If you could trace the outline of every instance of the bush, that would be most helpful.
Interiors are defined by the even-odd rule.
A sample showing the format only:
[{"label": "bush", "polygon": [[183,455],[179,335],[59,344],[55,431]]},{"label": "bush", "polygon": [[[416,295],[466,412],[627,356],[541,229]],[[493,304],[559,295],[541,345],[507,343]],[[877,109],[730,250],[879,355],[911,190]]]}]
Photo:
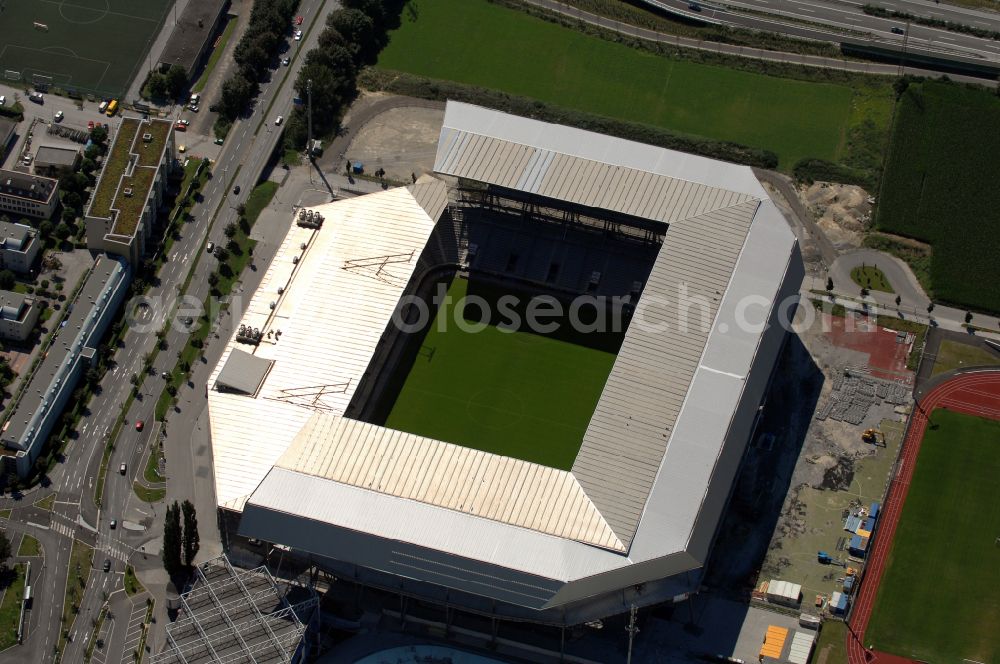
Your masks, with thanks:
[{"label": "bush", "polygon": [[872,174],[821,159],[807,158],[799,161],[793,168],[793,172],[797,180],[804,183],[811,184],[816,181],[825,181],[843,184],[848,184],[860,186],[873,193],[877,187],[876,178]]}]

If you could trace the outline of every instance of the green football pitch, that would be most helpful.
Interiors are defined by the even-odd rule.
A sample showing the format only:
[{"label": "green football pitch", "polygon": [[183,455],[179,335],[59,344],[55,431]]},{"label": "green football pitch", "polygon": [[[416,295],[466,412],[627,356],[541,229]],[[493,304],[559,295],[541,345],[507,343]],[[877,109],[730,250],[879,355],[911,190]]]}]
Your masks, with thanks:
[{"label": "green football pitch", "polygon": [[1000,662],[1000,547],[1000,503],[996,498],[996,485],[1000,472],[1000,422],[938,409],[930,416],[936,427],[925,434],[866,636],[876,649],[936,664],[974,662]]},{"label": "green football pitch", "polygon": [[402,17],[402,26],[390,34],[390,43],[379,56],[378,67],[500,90],[591,113],[668,128],[676,132],[773,150],[779,156],[781,168],[788,170],[803,156],[839,161],[846,149],[854,92],[849,86],[787,79],[658,56],[598,38],[483,0],[436,0],[411,4]]},{"label": "green football pitch", "polygon": [[[490,325],[477,332],[463,331],[455,321],[457,306],[440,307],[386,421],[387,427],[560,469],[571,468],[592,414],[614,362],[615,354],[528,332],[504,331]],[[456,278],[447,292],[456,303],[467,293],[468,281]]]},{"label": "green football pitch", "polygon": [[172,0],[75,0],[71,2],[52,0],[1,0],[0,5],[0,66],[4,71],[5,80],[19,79],[32,83],[38,75],[54,87],[102,96],[120,96],[145,62],[149,46],[163,25]]}]

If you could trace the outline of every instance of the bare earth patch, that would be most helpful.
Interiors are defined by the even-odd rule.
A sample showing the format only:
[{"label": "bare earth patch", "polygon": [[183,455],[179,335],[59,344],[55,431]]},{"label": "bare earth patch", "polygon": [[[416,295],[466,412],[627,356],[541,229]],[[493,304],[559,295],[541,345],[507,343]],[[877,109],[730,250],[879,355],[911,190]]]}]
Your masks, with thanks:
[{"label": "bare earth patch", "polygon": [[838,249],[856,248],[861,246],[864,231],[870,220],[872,209],[867,191],[855,185],[845,185],[823,182],[816,182],[809,186],[800,186],[798,190],[801,201],[817,218],[817,224]]},{"label": "bare earth patch", "polygon": [[443,110],[418,107],[402,107],[388,110],[373,118],[358,132],[347,151],[347,156],[353,161],[359,161],[364,164],[365,172],[370,174],[383,167],[389,179],[409,182],[412,174],[419,176],[432,170],[440,131],[443,120]]}]

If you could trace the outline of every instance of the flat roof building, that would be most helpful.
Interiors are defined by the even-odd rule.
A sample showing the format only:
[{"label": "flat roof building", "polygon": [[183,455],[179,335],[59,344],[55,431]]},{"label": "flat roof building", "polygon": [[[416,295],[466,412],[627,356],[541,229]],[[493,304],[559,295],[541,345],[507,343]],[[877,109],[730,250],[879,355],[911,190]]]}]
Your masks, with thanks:
[{"label": "flat roof building", "polygon": [[164,72],[174,65],[179,65],[184,68],[189,80],[201,65],[205,57],[212,49],[214,36],[229,4],[229,0],[200,0],[188,3],[178,20],[160,56],[159,69]]},{"label": "flat roof building", "polygon": [[105,158],[104,165],[88,207],[85,218],[88,249],[124,256],[133,264],[141,260],[166,188],[167,179],[174,164],[174,138],[172,122],[164,120],[141,120],[137,118],[123,118]]},{"label": "flat roof building", "polygon": [[32,267],[41,248],[41,243],[34,228],[23,224],[0,221],[0,269],[7,269],[21,273],[28,272]]},{"label": "flat roof building", "polygon": [[56,146],[46,146],[42,145],[36,152],[33,162],[34,173],[57,178],[60,174],[73,172],[80,160],[80,149]]},{"label": "flat roof building", "polygon": [[9,170],[0,170],[0,213],[6,213],[18,217],[25,216],[46,219],[51,217],[59,203],[59,183],[55,179]]},{"label": "flat roof building", "polygon": [[15,134],[17,123],[11,118],[0,116],[0,164],[6,158],[7,152],[13,140]]},{"label": "flat roof building", "polygon": [[101,256],[97,260],[65,319],[65,324],[59,328],[41,361],[0,430],[4,459],[22,478],[28,475],[78,383],[96,352],[96,348],[127,294],[130,275],[129,265],[117,257]]},{"label": "flat roof building", "polygon": [[36,300],[32,297],[25,294],[8,291],[0,290],[0,338],[17,342],[22,342],[29,337],[34,328],[41,310]]},{"label": "flat roof building", "polygon": [[[240,513],[240,534],[289,547],[344,578],[491,616],[566,626],[656,603],[681,600],[696,591],[785,336],[780,317],[794,307],[803,270],[795,236],[749,168],[449,101],[433,170],[512,203],[526,225],[537,224],[530,211],[542,207],[558,211],[568,223],[585,213],[654,232],[656,254],[614,362],[570,470],[562,470],[380,426],[357,418],[357,401],[366,399],[378,361],[396,345],[398,307],[427,274],[444,266],[466,270],[473,250],[462,227],[470,209],[439,180],[313,207],[326,221],[317,228],[292,227],[240,322],[255,344],[234,333],[210,379],[208,394],[217,499],[221,508]],[[239,351],[267,360],[266,371],[239,358],[230,371],[230,357]]]}]

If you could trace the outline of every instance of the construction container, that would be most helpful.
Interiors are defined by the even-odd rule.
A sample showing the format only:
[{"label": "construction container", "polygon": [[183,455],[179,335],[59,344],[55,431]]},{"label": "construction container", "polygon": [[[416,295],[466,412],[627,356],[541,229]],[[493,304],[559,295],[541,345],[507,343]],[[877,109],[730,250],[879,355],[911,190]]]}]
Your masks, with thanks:
[{"label": "construction container", "polygon": [[776,580],[771,580],[768,584],[766,595],[768,601],[774,603],[789,606],[796,607],[800,604],[801,598],[801,585],[786,581]]}]

